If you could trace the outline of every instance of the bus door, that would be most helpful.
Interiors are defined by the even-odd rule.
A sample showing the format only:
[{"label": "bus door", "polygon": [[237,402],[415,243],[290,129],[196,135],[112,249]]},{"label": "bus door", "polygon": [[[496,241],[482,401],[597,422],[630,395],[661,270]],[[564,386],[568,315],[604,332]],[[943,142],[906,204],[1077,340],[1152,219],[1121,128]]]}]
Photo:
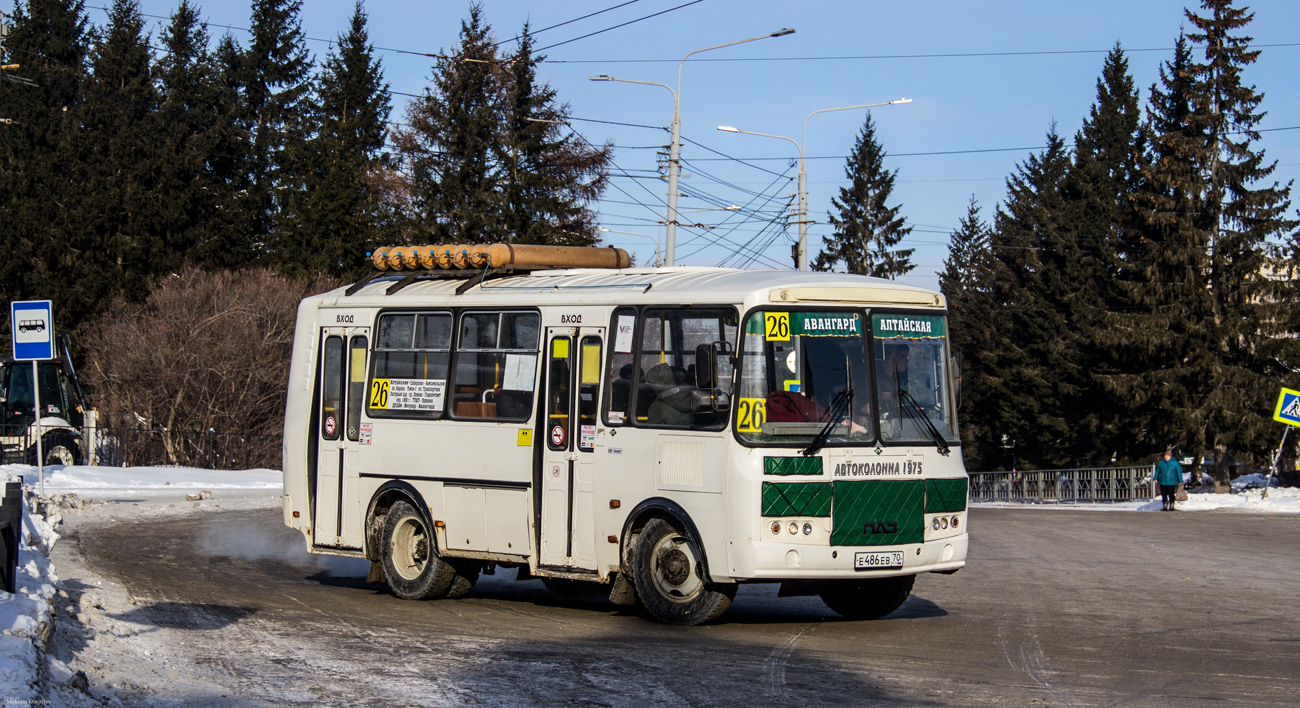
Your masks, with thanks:
[{"label": "bus door", "polygon": [[326,327],[321,330],[321,352],[318,379],[321,394],[316,419],[317,457],[308,488],[314,490],[313,525],[313,544],[320,546],[360,548],[362,542],[357,494],[358,476],[358,445],[362,409],[365,405],[368,340],[369,327]]},{"label": "bus door", "polygon": [[594,483],[594,456],[604,328],[547,328],[546,402],[543,432],[545,436],[541,485],[542,489],[541,534],[539,565],[586,570],[595,570]]}]

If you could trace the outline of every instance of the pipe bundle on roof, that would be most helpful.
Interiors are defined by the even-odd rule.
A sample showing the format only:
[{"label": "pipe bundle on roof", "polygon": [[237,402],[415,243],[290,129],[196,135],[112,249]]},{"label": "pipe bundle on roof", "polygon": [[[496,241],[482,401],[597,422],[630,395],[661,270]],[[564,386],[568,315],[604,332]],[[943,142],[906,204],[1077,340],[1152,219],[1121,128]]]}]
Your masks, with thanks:
[{"label": "pipe bundle on roof", "polygon": [[626,268],[630,266],[630,256],[625,250],[616,248],[526,245],[496,243],[383,247],[375,249],[371,257],[373,265],[380,271],[427,270],[456,270],[494,268],[539,269],[554,268]]}]

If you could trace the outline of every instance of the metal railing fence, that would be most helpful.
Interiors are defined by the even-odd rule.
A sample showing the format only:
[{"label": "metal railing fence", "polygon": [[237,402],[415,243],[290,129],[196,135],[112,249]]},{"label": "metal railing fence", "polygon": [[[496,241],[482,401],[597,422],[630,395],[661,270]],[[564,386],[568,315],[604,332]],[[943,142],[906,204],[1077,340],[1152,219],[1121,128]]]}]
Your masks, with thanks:
[{"label": "metal railing fence", "polygon": [[1157,495],[1152,466],[973,472],[969,472],[969,499],[974,502],[1043,503],[1109,503],[1148,500],[1154,499]]},{"label": "metal railing fence", "polygon": [[[240,433],[193,430],[173,430],[137,428],[124,426],[100,426],[81,430],[82,435],[74,440],[86,464],[117,467],[128,466],[168,465],[230,470],[262,468],[279,469],[281,462],[281,437],[279,433]],[[15,435],[13,431],[0,430],[6,437],[5,462],[35,463],[35,434],[27,431]],[[45,438],[48,456],[52,430],[46,430]]]}]

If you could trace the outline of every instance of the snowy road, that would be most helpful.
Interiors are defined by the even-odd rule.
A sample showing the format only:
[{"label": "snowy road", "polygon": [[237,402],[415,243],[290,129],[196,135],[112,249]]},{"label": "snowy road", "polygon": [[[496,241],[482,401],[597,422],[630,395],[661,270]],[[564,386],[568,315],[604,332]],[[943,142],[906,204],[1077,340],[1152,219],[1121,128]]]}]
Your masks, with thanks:
[{"label": "snowy road", "polygon": [[[468,599],[422,603],[403,602],[364,582],[364,563],[307,558],[300,538],[282,527],[278,508],[138,519],[129,523],[70,524],[54,556],[78,619],[61,617],[57,654],[90,676],[91,692],[122,695],[129,704],[168,705],[508,706],[529,705],[686,706],[1013,705],[1295,705],[1300,689],[1300,621],[1295,610],[1300,517],[1226,513],[1164,514],[974,509],[970,566],[954,576],[922,576],[909,603],[885,621],[844,622],[815,598],[775,598],[775,586],[746,586],[719,625],[698,628],[662,627],[597,600],[562,601],[536,581],[514,582],[512,570],[484,578]],[[78,635],[78,623],[90,623],[96,631]]]}]

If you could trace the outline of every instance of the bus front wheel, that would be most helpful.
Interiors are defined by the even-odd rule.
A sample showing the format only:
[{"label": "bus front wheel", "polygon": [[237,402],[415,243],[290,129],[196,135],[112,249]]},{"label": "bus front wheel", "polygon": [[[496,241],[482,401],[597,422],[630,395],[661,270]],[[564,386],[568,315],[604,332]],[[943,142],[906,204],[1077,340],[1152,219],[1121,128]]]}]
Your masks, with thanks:
[{"label": "bus front wheel", "polygon": [[690,537],[664,519],[651,519],[637,537],[633,563],[634,585],[642,605],[654,619],[670,624],[699,625],[716,619],[729,607],[736,591],[736,585],[710,583],[705,580],[700,561],[704,555]]},{"label": "bus front wheel", "polygon": [[835,582],[820,593],[820,597],[830,609],[850,620],[871,620],[883,617],[897,610],[909,596],[915,582],[915,575],[901,576],[854,581]]},{"label": "bus front wheel", "polygon": [[402,599],[415,600],[433,599],[445,596],[451,588],[455,575],[454,568],[437,555],[433,534],[424,517],[407,502],[398,501],[390,508],[385,519],[382,537],[382,558],[386,579],[394,595]]}]

